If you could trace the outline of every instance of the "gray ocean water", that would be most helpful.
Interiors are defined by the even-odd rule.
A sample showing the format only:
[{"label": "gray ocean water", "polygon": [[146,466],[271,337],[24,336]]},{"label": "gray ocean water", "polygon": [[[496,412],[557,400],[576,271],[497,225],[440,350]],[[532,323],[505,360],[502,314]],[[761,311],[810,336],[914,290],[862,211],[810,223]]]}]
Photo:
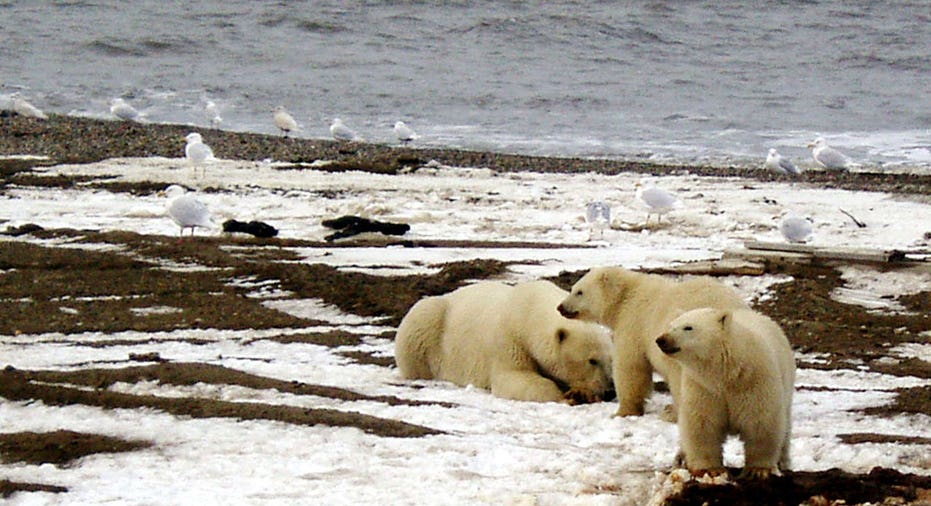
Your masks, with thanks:
[{"label": "gray ocean water", "polygon": [[419,144],[524,153],[720,163],[760,163],[771,146],[803,165],[812,165],[805,144],[819,134],[859,163],[884,169],[931,166],[931,7],[925,0],[728,2],[701,0],[624,2],[514,1],[441,2],[395,1],[279,1],[227,0],[222,2],[128,1],[9,1],[0,2],[0,99],[18,90],[45,111],[107,118],[109,100],[120,95],[145,112],[148,121],[207,125],[203,107],[207,98],[219,104],[223,129],[275,133],[270,109],[283,103],[303,126],[301,137],[327,137],[330,119],[340,117],[369,141],[392,142],[391,125],[400,118],[420,133]]}]

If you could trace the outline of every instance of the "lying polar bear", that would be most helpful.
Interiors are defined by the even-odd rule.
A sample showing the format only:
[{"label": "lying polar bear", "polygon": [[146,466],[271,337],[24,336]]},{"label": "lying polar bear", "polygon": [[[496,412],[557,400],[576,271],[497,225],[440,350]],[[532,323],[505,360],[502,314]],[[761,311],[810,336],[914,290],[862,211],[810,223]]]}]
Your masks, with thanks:
[{"label": "lying polar bear", "polygon": [[412,307],[401,322],[396,337],[396,360],[402,376],[409,379],[441,379],[491,390],[494,395],[504,398],[529,401],[590,402],[602,399],[612,386],[611,375],[612,348],[610,332],[602,326],[563,318],[555,308],[568,293],[548,281],[533,281],[510,286],[499,282],[480,282],[440,296],[423,298]]}]

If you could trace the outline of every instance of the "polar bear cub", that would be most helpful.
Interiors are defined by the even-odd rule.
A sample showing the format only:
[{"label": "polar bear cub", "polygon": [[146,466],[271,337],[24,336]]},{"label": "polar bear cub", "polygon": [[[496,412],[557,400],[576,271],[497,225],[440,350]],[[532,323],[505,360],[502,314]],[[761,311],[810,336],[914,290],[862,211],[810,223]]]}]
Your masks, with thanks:
[{"label": "polar bear cub", "polygon": [[[733,309],[749,307],[733,289],[709,277],[694,277],[681,282],[668,277],[636,272],[614,266],[593,268],[574,284],[570,293],[558,306],[559,312],[566,317],[603,324],[612,330],[615,344],[614,369],[612,374],[619,403],[617,416],[638,416],[644,414],[644,404],[652,389],[652,372],[656,371],[665,378],[676,405],[679,388],[679,365],[656,348],[654,340],[665,331],[670,321],[688,310],[703,307]],[[675,420],[675,408],[665,418]]]},{"label": "polar bear cub", "polygon": [[403,318],[396,336],[396,359],[401,375],[409,379],[444,379],[463,386],[470,385],[491,390],[494,395],[504,398],[533,401],[590,402],[602,399],[612,386],[611,375],[612,344],[609,330],[599,325],[566,319],[557,312],[556,306],[568,293],[548,281],[525,282],[512,286],[503,283],[486,281],[467,286],[441,296],[424,298],[415,304]]},{"label": "polar bear cub", "polygon": [[723,474],[722,446],[728,433],[737,434],[744,441],[745,463],[742,475],[760,479],[780,470],[788,470],[790,463],[791,408],[796,367],[793,352],[783,331],[772,319],[752,310],[725,310],[702,308],[684,313],[670,323],[668,331],[656,339],[656,346],[682,366],[679,403],[680,458],[684,455],[686,467],[694,474]]}]

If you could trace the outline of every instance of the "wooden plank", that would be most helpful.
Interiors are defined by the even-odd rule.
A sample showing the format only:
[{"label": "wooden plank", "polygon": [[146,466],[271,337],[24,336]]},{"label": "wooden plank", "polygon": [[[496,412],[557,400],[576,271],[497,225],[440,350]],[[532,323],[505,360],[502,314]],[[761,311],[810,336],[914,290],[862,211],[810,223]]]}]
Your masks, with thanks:
[{"label": "wooden plank", "polygon": [[726,250],[723,255],[723,259],[741,260],[749,262],[764,263],[787,264],[810,264],[813,259],[812,254],[787,251],[767,250]]},{"label": "wooden plank", "polygon": [[725,276],[731,275],[756,276],[766,274],[765,264],[736,258],[723,258],[719,260],[698,261],[646,269],[640,271],[656,274]]},{"label": "wooden plank", "polygon": [[824,260],[837,260],[857,262],[872,262],[883,263],[903,261],[923,261],[918,257],[909,258],[908,252],[897,250],[885,250],[858,248],[822,247],[800,244],[779,243],[755,241],[746,241],[744,245],[747,250],[760,251],[784,252],[801,254]]}]

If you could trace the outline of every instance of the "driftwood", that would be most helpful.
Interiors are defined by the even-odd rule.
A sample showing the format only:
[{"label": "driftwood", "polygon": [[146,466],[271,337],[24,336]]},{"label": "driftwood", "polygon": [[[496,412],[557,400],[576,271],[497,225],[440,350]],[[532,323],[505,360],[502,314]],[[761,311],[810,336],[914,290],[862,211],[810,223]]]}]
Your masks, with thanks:
[{"label": "driftwood", "polygon": [[907,251],[895,249],[883,250],[859,248],[823,247],[809,245],[753,241],[749,241],[744,244],[745,248],[741,250],[727,250],[723,258],[756,262],[786,264],[807,264],[819,262],[860,263],[869,264],[927,264],[931,258],[931,251]]},{"label": "driftwood", "polygon": [[642,269],[638,271],[654,274],[670,275],[703,275],[716,277],[733,275],[748,276],[759,276],[766,273],[766,267],[763,263],[734,258],[723,258],[719,260],[696,261],[680,264]]}]

